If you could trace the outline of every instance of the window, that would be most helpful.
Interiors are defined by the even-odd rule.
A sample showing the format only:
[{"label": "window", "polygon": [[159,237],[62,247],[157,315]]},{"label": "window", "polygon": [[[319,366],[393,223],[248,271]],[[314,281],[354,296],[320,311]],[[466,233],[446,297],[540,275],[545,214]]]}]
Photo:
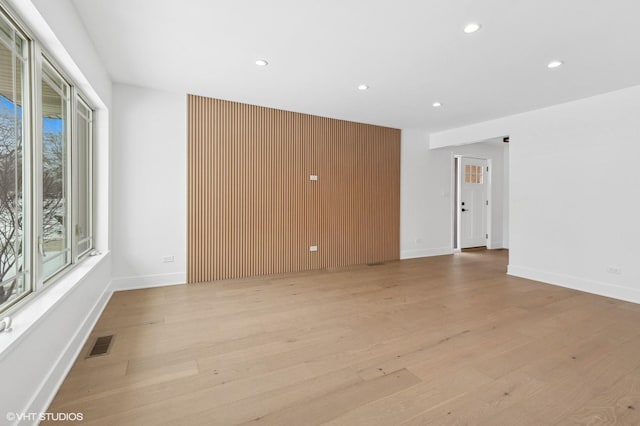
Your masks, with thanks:
[{"label": "window", "polygon": [[43,273],[45,280],[65,267],[70,263],[69,213],[68,209],[69,191],[68,179],[69,171],[68,163],[69,131],[69,86],[57,72],[47,62],[43,61],[41,97],[42,101],[42,224],[41,236]]},{"label": "window", "polygon": [[25,162],[24,141],[26,133],[24,116],[27,76],[27,42],[5,18],[0,15],[0,99],[0,282],[0,307],[10,304],[27,294],[30,290],[28,275],[28,264],[25,257],[27,253],[25,239],[27,222],[24,210],[26,195]]},{"label": "window", "polygon": [[93,205],[92,193],[93,179],[93,163],[92,159],[93,155],[92,143],[93,137],[93,112],[89,107],[81,98],[77,97],[76,102],[76,160],[77,208],[75,229],[76,249],[77,256],[81,256],[85,254],[93,248],[93,224],[92,209],[89,207]]},{"label": "window", "polygon": [[483,175],[483,170],[484,170],[482,166],[474,165],[465,165],[465,177],[464,179],[465,183],[480,184],[484,184]]},{"label": "window", "polygon": [[[0,7],[0,311],[4,311],[32,292],[37,292],[93,250],[93,164],[93,110],[83,99],[77,88],[57,68],[54,62],[45,57],[39,44],[25,34]],[[34,69],[34,78],[29,78],[29,69]]]}]

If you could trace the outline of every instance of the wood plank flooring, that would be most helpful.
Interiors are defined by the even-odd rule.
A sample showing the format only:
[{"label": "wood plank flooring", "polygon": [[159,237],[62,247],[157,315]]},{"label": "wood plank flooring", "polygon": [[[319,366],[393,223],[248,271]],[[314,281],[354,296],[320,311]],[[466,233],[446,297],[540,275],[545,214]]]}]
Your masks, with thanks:
[{"label": "wood plank flooring", "polygon": [[[239,424],[292,425],[501,425],[640,424],[640,305],[615,300],[505,275],[507,251],[470,251],[455,255],[392,262],[379,265],[115,293],[48,411],[53,412],[81,412],[89,425],[230,425]],[[86,359],[95,337],[114,333],[115,338],[109,355]]]}]

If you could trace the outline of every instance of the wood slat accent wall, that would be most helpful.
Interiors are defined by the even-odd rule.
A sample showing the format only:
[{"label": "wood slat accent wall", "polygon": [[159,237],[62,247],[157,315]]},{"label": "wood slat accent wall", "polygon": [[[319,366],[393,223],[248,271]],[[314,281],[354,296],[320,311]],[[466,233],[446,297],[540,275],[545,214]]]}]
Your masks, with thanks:
[{"label": "wood slat accent wall", "polygon": [[[188,283],[333,267],[399,259],[399,245],[400,130],[392,129],[189,95],[188,108]],[[318,252],[309,252],[310,245],[318,245]],[[318,175],[318,181],[310,181],[311,174]]]}]

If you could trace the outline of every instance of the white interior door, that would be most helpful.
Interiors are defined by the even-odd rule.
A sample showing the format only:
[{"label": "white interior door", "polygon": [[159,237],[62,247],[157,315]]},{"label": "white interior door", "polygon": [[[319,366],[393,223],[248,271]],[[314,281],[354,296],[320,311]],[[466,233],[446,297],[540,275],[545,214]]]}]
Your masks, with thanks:
[{"label": "white interior door", "polygon": [[460,203],[459,207],[460,229],[460,247],[465,248],[487,246],[487,197],[488,179],[487,160],[468,157],[462,157],[460,171]]}]

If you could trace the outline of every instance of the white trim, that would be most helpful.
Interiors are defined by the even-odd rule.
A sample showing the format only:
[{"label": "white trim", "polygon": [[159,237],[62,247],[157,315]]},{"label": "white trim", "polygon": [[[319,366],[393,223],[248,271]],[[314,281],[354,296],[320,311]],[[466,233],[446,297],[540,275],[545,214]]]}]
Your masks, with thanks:
[{"label": "white trim", "polygon": [[110,290],[115,291],[150,288],[174,285],[181,285],[186,284],[186,272],[177,272],[179,273],[162,274],[139,276],[121,277],[113,278],[112,280]]},{"label": "white trim", "polygon": [[453,250],[452,247],[445,247],[441,248],[419,249],[401,250],[400,259],[410,259],[415,258],[428,257],[453,254]]},{"label": "white trim", "polygon": [[609,283],[591,280],[573,276],[538,270],[526,267],[514,265],[509,265],[507,269],[507,274],[510,275],[577,290],[598,295],[636,303],[640,303],[640,291],[635,289],[620,286]]},{"label": "white trim", "polygon": [[493,162],[492,158],[486,158],[486,165],[487,171],[483,170],[483,173],[486,172],[486,176],[488,180],[488,184],[486,194],[485,204],[486,210],[486,245],[487,249],[495,249],[494,243],[493,232],[493,207],[494,201],[492,196],[493,194]]},{"label": "white trim", "polygon": [[460,201],[460,186],[459,179],[460,171],[456,171],[456,165],[460,168],[461,159],[460,161],[461,156],[457,155],[452,151],[451,154],[451,171],[452,177],[450,187],[450,192],[451,196],[450,201],[450,215],[451,219],[450,236],[450,240],[453,246],[455,252],[460,250],[460,235],[455,231],[459,230],[459,215],[457,215],[457,211]]},{"label": "white trim", "polygon": [[109,252],[90,257],[69,270],[69,272],[40,292],[33,292],[1,315],[12,317],[12,332],[0,335],[0,361],[22,338],[27,337],[37,323],[43,321],[45,316],[54,308],[90,274],[92,270],[107,259]]},{"label": "white trim", "polygon": [[[55,284],[38,293],[33,293],[28,296],[29,302],[12,307],[13,329],[0,335],[0,365],[3,374],[12,376],[20,365],[29,365],[30,360],[37,359],[36,351],[42,347],[51,347],[49,358],[35,366],[36,374],[24,374],[25,383],[14,383],[21,389],[19,393],[5,402],[16,412],[45,412],[53,399],[107,303],[111,294],[108,276],[110,269],[110,253],[104,253],[86,259],[71,270]],[[73,312],[87,312],[78,316],[78,320],[74,321],[73,316],[65,312],[66,304],[75,304],[82,300],[81,293],[96,285],[100,285],[98,296],[87,301],[96,300],[86,311],[80,305]],[[61,342],[58,348],[57,342]]]},{"label": "white trim", "polygon": [[112,293],[109,283],[84,320],[78,328],[64,350],[60,355],[37,391],[29,403],[25,412],[41,413],[45,412],[50,405],[68,374],[98,320],[101,316],[111,297]]}]

